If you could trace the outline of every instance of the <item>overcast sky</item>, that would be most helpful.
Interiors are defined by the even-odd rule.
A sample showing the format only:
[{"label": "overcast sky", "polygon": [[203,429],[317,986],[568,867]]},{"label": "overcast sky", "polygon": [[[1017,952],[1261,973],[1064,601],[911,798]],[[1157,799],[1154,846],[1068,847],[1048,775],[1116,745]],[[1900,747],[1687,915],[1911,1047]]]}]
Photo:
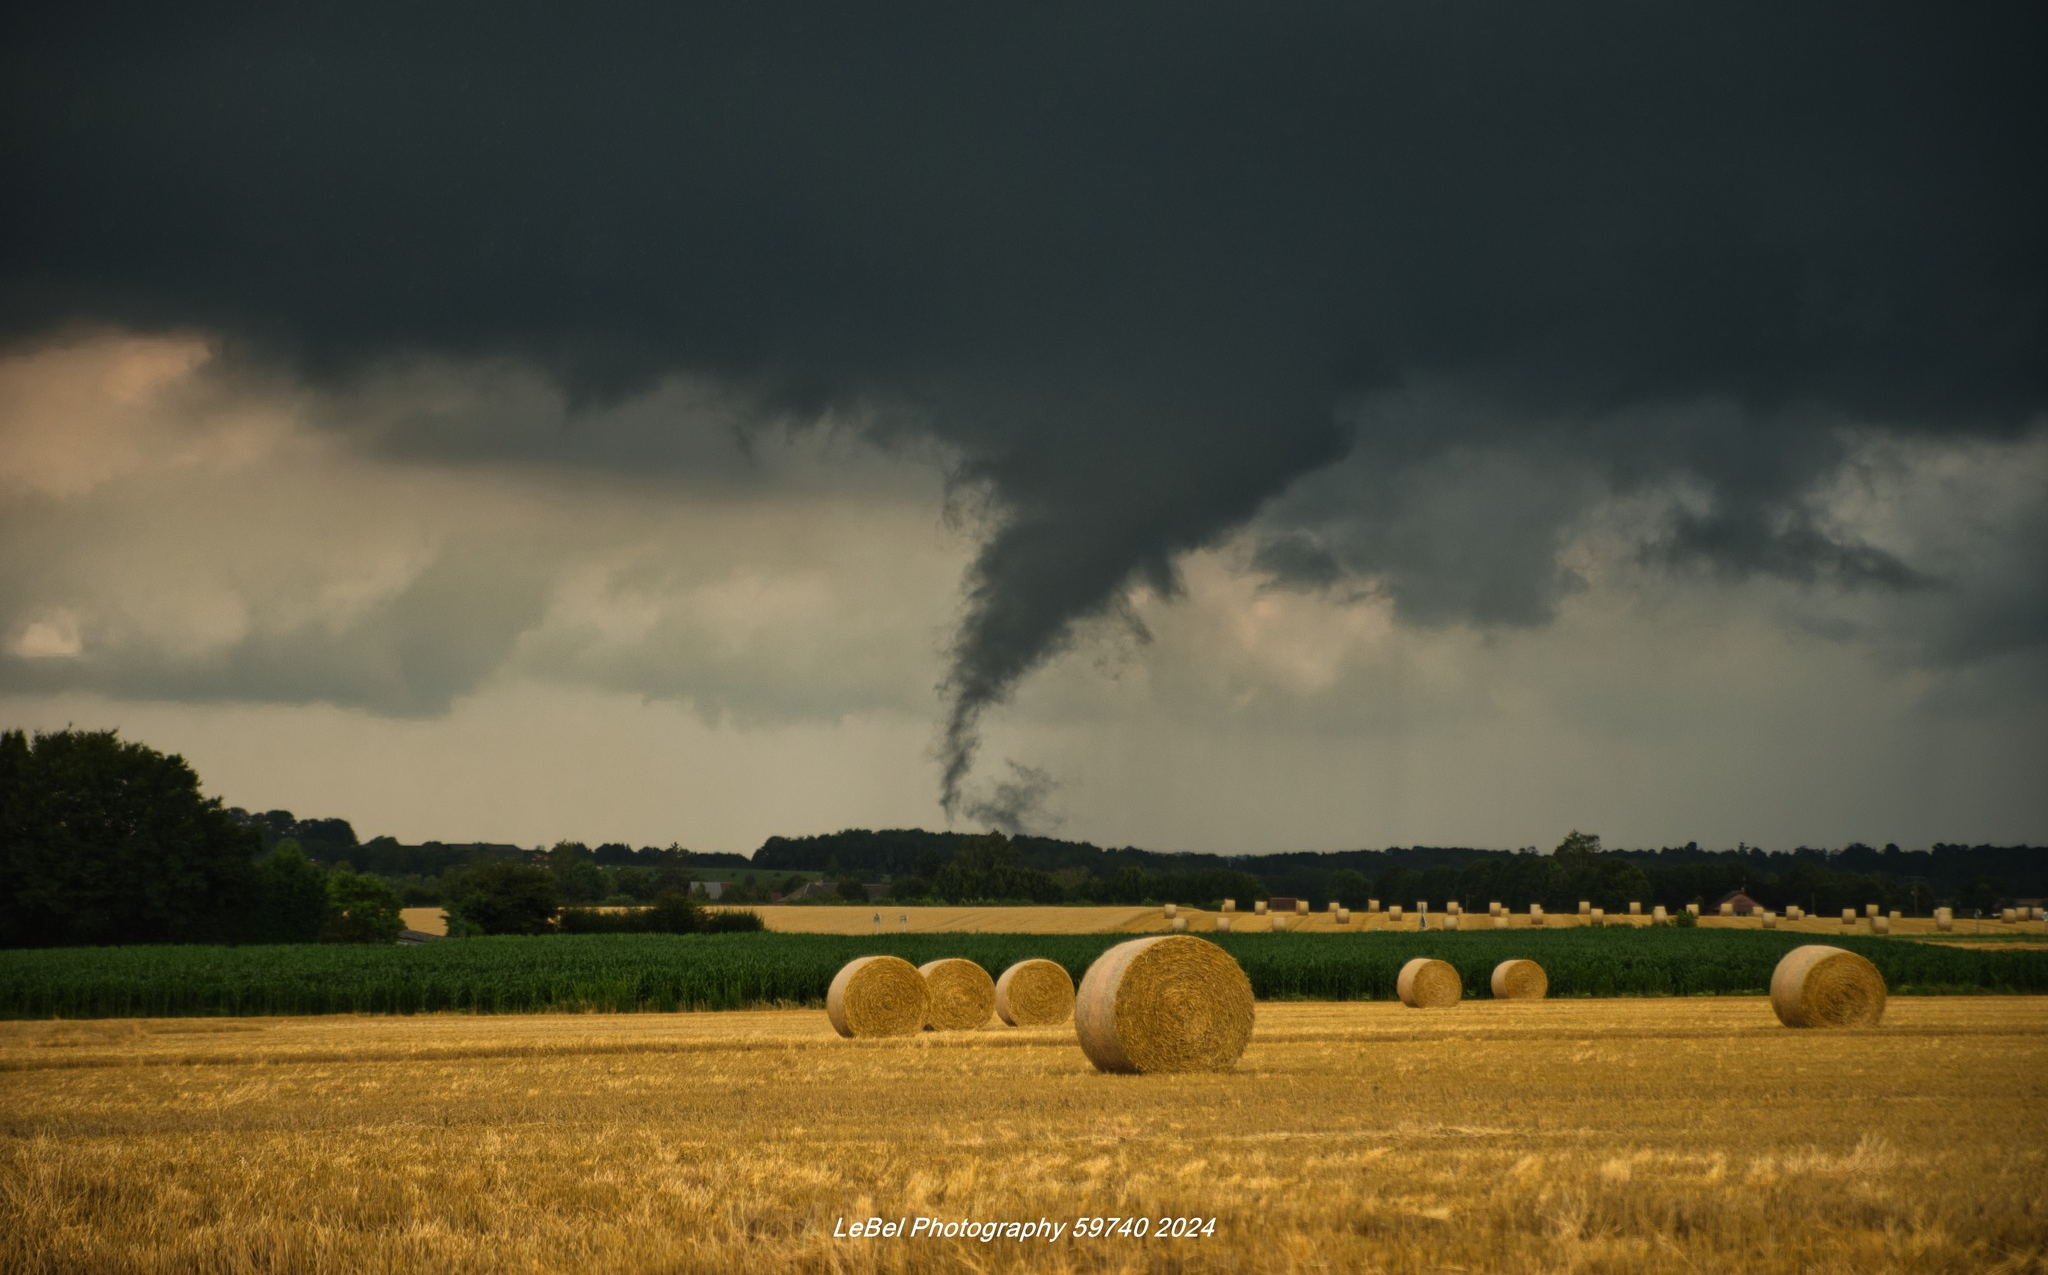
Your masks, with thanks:
[{"label": "overcast sky", "polygon": [[364,835],[544,843],[561,837],[750,850],[765,837],[859,826],[1010,827],[1121,844],[1231,852],[1440,844],[1549,847],[1574,826],[1628,845],[2048,840],[2048,86],[2037,6],[1035,5],[1027,11],[761,3],[720,15],[668,4],[573,12],[482,6],[75,6],[0,17],[0,725],[106,727],[188,758],[230,804],[350,818]]}]

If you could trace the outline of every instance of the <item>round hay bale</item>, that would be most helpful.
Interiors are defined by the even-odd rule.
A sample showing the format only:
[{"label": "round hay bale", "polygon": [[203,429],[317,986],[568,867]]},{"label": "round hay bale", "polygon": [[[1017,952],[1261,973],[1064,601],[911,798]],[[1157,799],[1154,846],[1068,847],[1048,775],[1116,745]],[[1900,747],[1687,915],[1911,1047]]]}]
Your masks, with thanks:
[{"label": "round hay bale", "polygon": [[1845,908],[1842,912],[1842,924],[1846,926],[1853,925],[1856,918],[1856,912],[1854,908]]},{"label": "round hay bale", "polygon": [[1545,915],[1540,905],[1531,904],[1529,911],[1530,925],[1539,927],[1545,924]]},{"label": "round hay bale", "polygon": [[1169,903],[1164,905],[1163,913],[1166,920],[1172,920],[1176,918],[1178,914],[1177,904]]},{"label": "round hay bale", "polygon": [[1642,914],[1642,904],[1638,901],[1629,903],[1629,914],[1633,916],[1638,916]]},{"label": "round hay bale", "polygon": [[1886,998],[1885,982],[1876,967],[1862,956],[1828,945],[1805,945],[1791,951],[1777,965],[1769,988],[1772,1004],[1781,1022],[1789,1027],[1846,1027],[1875,1025],[1882,1016]]},{"label": "round hay bale", "polygon": [[1231,917],[1227,915],[1218,915],[1215,919],[1215,929],[1219,932],[1228,932],[1231,927]]},{"label": "round hay bale", "polygon": [[1083,978],[1076,1004],[1076,1030],[1085,1053],[1100,1071],[1125,1073],[1215,1071],[1232,1068],[1247,1046],[1255,1019],[1252,984],[1234,959],[1220,947],[1193,936],[1171,935],[1135,939],[1110,948],[1090,966]]},{"label": "round hay bale", "polygon": [[1548,985],[1546,973],[1536,961],[1525,959],[1509,959],[1498,964],[1490,977],[1492,993],[1495,999],[1544,999],[1547,995]]},{"label": "round hay bale", "polygon": [[2000,917],[2001,923],[2007,924],[2011,924],[2015,922],[2015,909],[2005,908],[2000,910]]},{"label": "round hay bale", "polygon": [[1446,904],[1446,910],[1448,914],[1455,915],[1461,914],[1461,906],[1460,902],[1453,900]]},{"label": "round hay bale", "polygon": [[1307,915],[1310,910],[1309,902],[1305,899],[1298,899],[1295,906],[1295,910],[1298,915]]},{"label": "round hay bale", "polygon": [[1503,910],[1503,905],[1497,901],[1489,902],[1489,915],[1494,916],[1498,916],[1502,914]]},{"label": "round hay bale", "polygon": [[1590,916],[1595,912],[1589,901],[1582,900],[1579,904],[1579,915],[1584,916]]},{"label": "round hay bale", "polygon": [[1595,926],[1599,926],[1604,923],[1605,915],[1604,909],[1600,908],[1591,908],[1588,914],[1590,923]]},{"label": "round hay bale", "polygon": [[1272,914],[1269,924],[1269,933],[1284,933],[1289,929],[1289,923],[1287,917],[1283,914]]},{"label": "round hay bale", "polygon": [[1170,930],[1176,933],[1185,932],[1188,928],[1188,922],[1186,918],[1176,917],[1170,921]]},{"label": "round hay bale", "polygon": [[1875,934],[1888,934],[1890,930],[1890,919],[1881,915],[1870,919],[1871,931]]},{"label": "round hay bale", "polygon": [[1696,917],[1700,914],[1700,905],[1696,903],[1686,904],[1686,911]]},{"label": "round hay bale", "polygon": [[1767,929],[1775,929],[1777,926],[1777,917],[1771,912],[1766,910],[1761,914],[1762,928]]},{"label": "round hay bale", "polygon": [[930,1009],[930,995],[925,978],[916,967],[896,956],[873,956],[854,959],[838,972],[828,990],[826,1010],[833,1027],[845,1038],[860,1038],[914,1035],[925,1027]]},{"label": "round hay bale", "polygon": [[1342,909],[1338,901],[1334,899],[1328,901],[1327,907],[1328,911],[1334,914]]},{"label": "round hay bale", "polygon": [[1397,923],[1402,920],[1402,910],[1400,906],[1395,905],[1388,908],[1387,912],[1387,916],[1390,921]]},{"label": "round hay bale", "polygon": [[1881,907],[1875,903],[1867,903],[1865,906],[1865,913],[1866,917],[1874,917],[1878,915]]},{"label": "round hay bale", "polygon": [[1724,902],[1719,905],[1719,913],[1721,916],[1728,917],[1735,915],[1735,909],[1732,902]]},{"label": "round hay bale", "polygon": [[1460,929],[1461,915],[1456,913],[1448,913],[1443,920],[1443,929],[1454,931]]},{"label": "round hay bale", "polygon": [[1065,1023],[1073,1017],[1076,987],[1066,969],[1056,962],[1039,957],[1014,963],[1004,971],[995,983],[995,1009],[1002,1022],[1012,1026],[1053,1026]]},{"label": "round hay bale", "polygon": [[1370,898],[1368,902],[1368,913],[1377,913],[1381,911],[1381,901],[1376,898]]},{"label": "round hay bale", "polygon": [[1456,969],[1447,962],[1435,958],[1418,957],[1406,962],[1397,977],[1397,992],[1402,1003],[1412,1008],[1438,1008],[1456,1004],[1462,998],[1462,980]]},{"label": "round hay bale", "polygon": [[1944,914],[1934,918],[1938,932],[1952,932],[1954,924],[1953,916]]},{"label": "round hay bale", "polygon": [[1236,899],[1223,899],[1220,910],[1225,913],[1234,913],[1236,910]]},{"label": "round hay bale", "polygon": [[1505,914],[1496,914],[1493,918],[1493,924],[1496,929],[1504,929],[1509,928],[1509,917]]},{"label": "round hay bale", "polygon": [[927,1026],[933,1030],[974,1030],[984,1025],[994,1012],[996,992],[993,980],[978,963],[960,958],[943,958],[917,967],[929,988],[930,1006]]},{"label": "round hay bale", "polygon": [[1661,923],[1667,920],[1667,909],[1662,905],[1654,905],[1652,912],[1652,919],[1653,923]]},{"label": "round hay bale", "polygon": [[1266,915],[1268,912],[1268,902],[1263,900],[1255,901],[1254,910],[1256,915]]},{"label": "round hay bale", "polygon": [[1340,907],[1336,909],[1335,918],[1338,925],[1343,926],[1348,925],[1351,916],[1349,909]]},{"label": "round hay bale", "polygon": [[[1897,921],[1903,919],[1902,911],[1894,909],[1888,913],[1888,918],[1893,921]],[[2022,919],[2026,919],[2023,914]]]}]

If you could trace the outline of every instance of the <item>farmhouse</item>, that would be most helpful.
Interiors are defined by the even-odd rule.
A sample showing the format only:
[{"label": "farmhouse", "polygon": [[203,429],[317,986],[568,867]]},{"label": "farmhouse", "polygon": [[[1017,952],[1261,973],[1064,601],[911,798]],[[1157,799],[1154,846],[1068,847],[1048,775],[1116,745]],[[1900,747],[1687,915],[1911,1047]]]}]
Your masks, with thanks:
[{"label": "farmhouse", "polygon": [[1747,916],[1762,910],[1762,905],[1740,890],[1736,890],[1715,901],[1711,912],[1719,913],[1723,905],[1732,904],[1733,914],[1740,916]]}]

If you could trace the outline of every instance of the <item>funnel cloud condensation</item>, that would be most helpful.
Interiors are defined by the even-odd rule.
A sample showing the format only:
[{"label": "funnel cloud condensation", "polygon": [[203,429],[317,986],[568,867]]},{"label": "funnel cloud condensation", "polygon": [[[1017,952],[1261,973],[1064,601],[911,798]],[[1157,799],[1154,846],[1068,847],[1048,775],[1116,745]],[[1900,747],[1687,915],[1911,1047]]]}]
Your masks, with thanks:
[{"label": "funnel cloud condensation", "polygon": [[[1703,496],[1647,551],[1673,563],[1895,590],[1929,587],[1917,568],[1815,523],[1805,501],[1842,463],[1845,428],[1997,439],[2037,428],[2048,400],[2048,87],[2038,6],[1512,4],[1233,6],[856,6],[769,2],[729,8],[659,5],[578,10],[472,5],[23,6],[0,19],[0,337],[18,347],[82,325],[217,332],[233,357],[333,386],[408,356],[514,359],[546,373],[578,404],[616,402],[677,373],[713,379],[779,419],[858,416],[880,443],[938,444],[992,512],[952,651],[942,799],[960,809],[984,713],[1135,584],[1173,594],[1176,558],[1270,514],[1257,564],[1296,588],[1371,574],[1423,622],[1542,623],[1567,582],[1548,548],[1587,492],[1682,484]],[[1503,490],[1566,479],[1458,519],[1456,552],[1427,523],[1399,519],[1402,476],[1478,451],[1528,462]],[[1282,496],[1340,460],[1357,482],[1333,482],[1291,510]],[[502,452],[559,445],[507,430]]]}]

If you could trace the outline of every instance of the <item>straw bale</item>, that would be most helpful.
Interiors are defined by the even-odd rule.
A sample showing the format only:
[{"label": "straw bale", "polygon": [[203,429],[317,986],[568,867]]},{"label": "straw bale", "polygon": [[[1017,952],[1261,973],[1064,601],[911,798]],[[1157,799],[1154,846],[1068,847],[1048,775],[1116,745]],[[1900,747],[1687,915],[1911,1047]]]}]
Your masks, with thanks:
[{"label": "straw bale", "polygon": [[896,956],[870,956],[852,960],[840,970],[829,987],[826,1006],[829,1020],[840,1035],[850,1038],[912,1035],[925,1027],[930,1011],[930,995],[925,978],[916,967]]},{"label": "straw bale", "polygon": [[1228,932],[1231,927],[1231,917],[1224,915],[1218,915],[1215,921],[1215,929],[1219,932]]},{"label": "straw bale", "polygon": [[1592,915],[1594,910],[1589,901],[1580,900],[1578,911],[1580,916],[1588,916]]},{"label": "straw bale", "polygon": [[1175,919],[1178,914],[1177,904],[1168,903],[1163,906],[1163,914],[1165,919],[1170,920]]},{"label": "straw bale", "polygon": [[1443,928],[1447,930],[1459,930],[1462,917],[1459,913],[1447,913],[1443,921]]},{"label": "straw bale", "polygon": [[1309,902],[1305,899],[1297,899],[1295,909],[1296,913],[1300,915],[1305,915],[1309,913],[1310,909]]},{"label": "straw bale", "polygon": [[1895,921],[1903,919],[1903,915],[1901,911],[1896,909],[1889,912],[1888,916],[1890,920]]},{"label": "straw bale", "polygon": [[1390,921],[1397,923],[1402,920],[1402,909],[1398,904],[1387,908],[1387,916]]},{"label": "straw bale", "polygon": [[1446,910],[1448,914],[1456,915],[1461,913],[1461,906],[1460,902],[1454,900],[1446,903]]},{"label": "straw bale", "polygon": [[1341,926],[1349,924],[1351,914],[1348,908],[1338,907],[1335,913],[1336,924]]},{"label": "straw bale", "polygon": [[1629,914],[1633,916],[1637,916],[1642,914],[1642,904],[1633,900],[1629,905]]},{"label": "straw bale", "polygon": [[1496,914],[1493,918],[1494,927],[1497,929],[1504,929],[1509,928],[1509,917],[1504,913],[1500,914]]},{"label": "straw bale", "polygon": [[1652,920],[1656,923],[1661,923],[1667,920],[1667,913],[1666,908],[1662,905],[1654,905],[1652,913]]},{"label": "straw bale", "polygon": [[1255,902],[1254,909],[1256,915],[1266,915],[1268,912],[1268,905],[1267,901],[1261,900]]},{"label": "straw bale", "polygon": [[2010,908],[2005,908],[2000,910],[2000,921],[2005,924],[2011,924],[2015,922],[2016,918],[2014,909]]},{"label": "straw bale", "polygon": [[1777,926],[1777,917],[1771,912],[1766,910],[1761,913],[1762,928],[1767,929],[1775,929]]},{"label": "straw bale", "polygon": [[1455,1004],[1462,998],[1462,980],[1455,968],[1445,961],[1424,957],[1418,957],[1406,962],[1397,978],[1397,992],[1403,1004],[1413,1008],[1438,1008]]},{"label": "straw bale", "polygon": [[1792,950],[1778,964],[1771,980],[1770,994],[1773,1007],[1781,1022],[1790,1027],[1842,1027],[1875,1025],[1883,1014],[1887,991],[1881,974],[1865,957],[1827,945],[1807,945]]},{"label": "straw bale", "polygon": [[1076,1004],[1076,1029],[1085,1053],[1098,1069],[1109,1072],[1172,1072],[1228,1070],[1235,1064],[1248,1044],[1255,1019],[1251,983],[1235,960],[1217,945],[1191,936],[1171,935],[1130,940],[1109,949],[1090,966],[1082,981]]},{"label": "straw bale", "polygon": [[1540,904],[1531,903],[1529,910],[1530,926],[1543,926],[1545,922],[1545,915]]},{"label": "straw bale", "polygon": [[995,1009],[1002,1022],[1012,1026],[1053,1026],[1065,1023],[1074,1015],[1075,987],[1071,977],[1061,964],[1047,959],[1033,958],[1015,963],[1006,969],[995,984]]},{"label": "straw bale", "polygon": [[918,967],[930,991],[930,1010],[927,1026],[932,1030],[974,1030],[984,1025],[995,1011],[995,989],[993,980],[978,963],[960,958],[942,958]]},{"label": "straw bale", "polygon": [[1599,926],[1604,924],[1605,913],[1603,908],[1590,908],[1588,914],[1591,924],[1595,926]]},{"label": "straw bale", "polygon": [[1870,918],[1871,932],[1875,934],[1888,934],[1890,930],[1890,921],[1888,917],[1882,916]]},{"label": "straw bale", "polygon": [[1498,916],[1503,913],[1503,905],[1497,901],[1489,902],[1489,915]]},{"label": "straw bale", "polygon": [[1236,899],[1223,899],[1220,911],[1227,913],[1233,913],[1237,910]]},{"label": "straw bale", "polygon": [[1540,965],[1533,960],[1517,958],[1504,961],[1497,965],[1491,976],[1492,995],[1497,999],[1544,999],[1548,990],[1547,975]]},{"label": "straw bale", "polygon": [[1874,917],[1878,915],[1881,907],[1875,903],[1869,903],[1865,905],[1865,915],[1868,917]]},{"label": "straw bale", "polygon": [[1724,902],[1719,905],[1719,914],[1723,916],[1732,916],[1736,913],[1732,902]]},{"label": "straw bale", "polygon": [[1953,916],[1948,914],[1939,914],[1935,919],[1936,927],[1939,932],[1952,932],[1954,924]]},{"label": "straw bale", "polygon": [[1842,922],[1845,926],[1854,924],[1857,914],[1855,908],[1845,908],[1842,912]]},{"label": "straw bale", "polygon": [[1376,898],[1370,898],[1368,902],[1368,913],[1378,913],[1381,909],[1381,901]]},{"label": "straw bale", "polygon": [[1187,918],[1175,917],[1170,921],[1169,926],[1170,930],[1177,933],[1186,932],[1188,928],[1188,923]]},{"label": "straw bale", "polygon": [[1700,906],[1696,903],[1687,904],[1685,910],[1694,916],[1698,916],[1700,912]]}]

